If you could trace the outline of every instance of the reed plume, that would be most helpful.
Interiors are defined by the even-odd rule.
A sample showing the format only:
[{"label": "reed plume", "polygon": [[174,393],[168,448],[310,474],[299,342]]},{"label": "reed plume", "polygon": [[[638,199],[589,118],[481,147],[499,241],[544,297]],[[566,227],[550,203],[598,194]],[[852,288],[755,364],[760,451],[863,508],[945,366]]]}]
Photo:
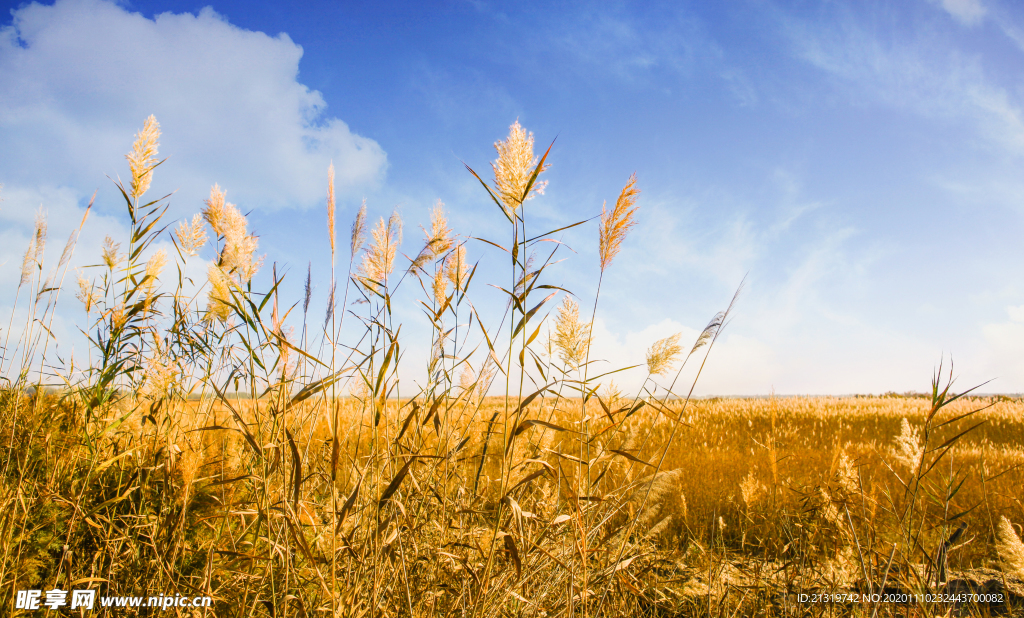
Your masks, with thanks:
[{"label": "reed plume", "polygon": [[205,207],[202,211],[202,217],[209,224],[219,238],[225,236],[225,223],[223,214],[225,201],[225,192],[221,190],[218,184],[214,184],[211,188],[210,197],[204,201]]},{"label": "reed plume", "polygon": [[579,322],[579,304],[569,296],[565,296],[561,305],[558,310],[554,340],[554,344],[559,351],[561,360],[571,367],[577,367],[584,363],[592,339],[590,323]]},{"label": "reed plume", "polygon": [[115,242],[108,234],[104,240],[102,250],[102,260],[109,269],[115,270],[123,258],[123,256],[119,253],[120,243]]},{"label": "reed plume", "polygon": [[[523,202],[543,193],[548,181],[539,181],[534,183],[528,195],[524,196],[529,181],[535,171],[538,160],[533,153],[534,141],[532,132],[528,133],[517,121],[510,127],[508,138],[504,141],[495,142],[494,146],[498,154],[498,159],[492,163],[496,187],[500,198],[509,213],[515,212]],[[542,173],[551,167],[546,163],[540,171]]]},{"label": "reed plume", "polygon": [[79,289],[76,294],[76,298],[83,303],[87,315],[91,314],[92,307],[98,302],[98,295],[95,289],[95,285],[79,272],[77,274],[77,284]]},{"label": "reed plume", "polygon": [[131,190],[130,195],[136,199],[142,196],[149,188],[151,181],[153,168],[158,164],[156,159],[159,143],[160,132],[159,125],[154,116],[150,115],[145,121],[143,129],[136,136],[132,152],[126,155],[132,173]]},{"label": "reed plume", "polygon": [[647,352],[646,359],[649,372],[652,375],[660,375],[671,369],[673,364],[681,352],[681,347],[679,343],[680,334],[678,333],[669,337],[659,340],[652,345]]},{"label": "reed plume", "polygon": [[351,228],[351,258],[352,260],[362,247],[365,241],[366,231],[366,201],[364,197],[360,208],[354,221]]},{"label": "reed plume", "polygon": [[209,321],[217,320],[225,323],[229,318],[231,309],[229,304],[231,297],[231,281],[221,268],[214,264],[208,268],[208,280],[211,285],[205,319]]},{"label": "reed plume", "polygon": [[997,525],[996,547],[999,558],[1005,572],[1018,577],[1024,578],[1024,545],[1010,521],[1003,515]]},{"label": "reed plume", "polygon": [[328,184],[327,207],[328,230],[332,257],[332,264],[335,258],[336,246],[335,204],[335,171],[332,160],[328,170]]},{"label": "reed plume", "polygon": [[383,283],[393,270],[398,247],[401,243],[402,237],[402,221],[395,210],[387,222],[383,218],[379,219],[378,223],[371,232],[373,243],[364,255],[362,266],[362,275],[364,279],[377,283]]},{"label": "reed plume", "polygon": [[162,271],[166,264],[166,252],[161,249],[152,255],[145,265],[145,287],[147,308],[152,301],[153,295],[156,289],[157,281]]},{"label": "reed plume", "polygon": [[35,259],[35,253],[36,237],[34,233],[30,239],[29,244],[24,255],[21,270],[21,274],[19,282],[19,288],[30,282],[34,264],[36,264]]},{"label": "reed plume", "polygon": [[619,252],[623,241],[629,230],[636,225],[635,215],[639,207],[635,206],[640,190],[636,188],[636,173],[630,176],[626,186],[622,190],[611,213],[606,210],[606,204],[602,206],[601,222],[599,236],[600,267],[602,272],[609,266],[614,258]]},{"label": "reed plume", "polygon": [[175,234],[180,248],[187,255],[192,256],[197,255],[200,249],[204,246],[208,239],[202,215],[196,213],[193,217],[190,223],[180,222]]},{"label": "reed plume", "polygon": [[446,269],[443,264],[435,270],[433,280],[432,289],[436,305],[439,307],[443,306],[447,298],[448,280],[446,276]]},{"label": "reed plume", "polygon": [[[224,245],[217,259],[217,265],[227,274],[237,276],[242,283],[249,282],[262,265],[263,260],[254,256],[258,246],[258,237],[247,233],[247,219],[234,204],[225,202],[225,194],[216,183],[211,189],[210,199],[205,200],[205,207],[202,212],[203,219],[210,224],[217,236],[224,239]],[[197,222],[194,218],[193,225]]]},{"label": "reed plume", "polygon": [[444,211],[444,205],[441,200],[437,200],[432,209],[431,214],[431,228],[429,232],[424,229],[426,245],[428,249],[435,259],[448,251],[452,245],[452,235]]},{"label": "reed plume", "polygon": [[304,314],[308,313],[308,309],[311,299],[312,288],[311,273],[311,262],[308,262],[307,277],[304,286],[303,309]]},{"label": "reed plume", "polygon": [[924,447],[921,443],[921,439],[918,429],[912,427],[906,418],[903,418],[901,424],[901,434],[895,438],[895,446],[893,452],[895,460],[904,466],[908,471],[913,472],[917,469],[924,454]]},{"label": "reed plume", "polygon": [[460,290],[464,287],[469,268],[467,263],[465,245],[458,245],[451,253],[446,260],[446,276],[453,285],[456,290]]}]

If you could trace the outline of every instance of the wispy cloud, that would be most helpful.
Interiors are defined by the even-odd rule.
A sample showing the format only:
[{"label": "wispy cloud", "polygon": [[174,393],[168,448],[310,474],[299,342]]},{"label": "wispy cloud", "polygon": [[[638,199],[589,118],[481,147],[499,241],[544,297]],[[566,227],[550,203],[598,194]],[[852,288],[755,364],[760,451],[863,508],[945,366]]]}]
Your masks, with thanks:
[{"label": "wispy cloud", "polygon": [[[909,27],[894,18],[869,21],[846,6],[826,13],[826,18],[809,21],[794,15],[781,17],[783,29],[797,57],[837,79],[836,84],[850,101],[896,108],[924,116],[971,123],[984,139],[1017,155],[1024,154],[1024,112],[1019,94],[1002,86],[989,73],[978,56],[950,45],[950,37],[938,37],[926,23],[918,27]],[[948,0],[943,4],[947,10],[963,17],[984,14],[980,3]],[[896,24],[880,28],[878,22]]]},{"label": "wispy cloud", "polygon": [[965,25],[972,26],[979,24],[984,18],[988,12],[986,8],[980,0],[932,0],[932,2],[938,5],[956,20]]}]

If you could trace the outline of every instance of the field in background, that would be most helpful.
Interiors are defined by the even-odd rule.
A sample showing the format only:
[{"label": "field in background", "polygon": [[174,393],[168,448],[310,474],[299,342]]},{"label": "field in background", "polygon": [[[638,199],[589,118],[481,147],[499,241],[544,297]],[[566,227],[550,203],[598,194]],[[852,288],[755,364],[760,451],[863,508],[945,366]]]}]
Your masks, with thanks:
[{"label": "field in background", "polygon": [[[273,615],[271,590],[289,591],[293,616],[323,593],[331,539],[337,531],[340,573],[350,587],[370,544],[381,553],[377,585],[383,615],[423,615],[451,612],[480,575],[491,552],[497,556],[491,588],[501,591],[495,601],[530,616],[563,613],[573,577],[560,573],[578,556],[572,526],[581,524],[558,513],[587,513],[589,504],[573,504],[572,479],[579,474],[577,400],[536,400],[528,412],[566,431],[536,426],[516,448],[521,460],[537,462],[514,475],[515,544],[495,537],[489,523],[500,496],[500,448],[484,449],[491,418],[505,407],[502,398],[489,398],[458,415],[410,416],[413,402],[388,402],[376,439],[417,447],[423,457],[410,467],[396,452],[367,501],[336,519],[330,490],[331,434],[326,410],[337,411],[345,430],[339,456],[350,473],[336,482],[339,497],[354,495],[374,437],[372,421],[359,399],[298,406],[281,419],[290,436],[284,445],[262,445],[265,463],[254,470],[244,436],[229,428],[233,412],[221,401],[181,403],[170,431],[133,416],[105,433],[105,460],[96,465],[81,440],[81,413],[51,394],[31,404],[11,447],[27,453],[18,492],[4,496],[5,589],[35,587],[90,578],[104,582],[110,594],[144,595],[163,585],[179,591],[202,591],[217,600],[217,615]],[[619,610],[634,615],[725,610],[783,615],[797,608],[794,590],[847,592],[865,584],[859,557],[872,543],[883,557],[898,535],[904,479],[911,477],[904,419],[917,426],[931,407],[928,398],[859,398],[703,399],[690,402],[646,504],[622,490],[641,487],[661,452],[674,422],[649,405],[633,414],[617,443],[592,442],[594,500],[622,501],[622,514],[595,523],[594,553],[613,552],[614,529],[633,518],[636,559],[615,574]],[[949,414],[990,406],[975,417],[983,423],[952,450],[934,479],[930,518],[950,524],[925,530],[922,542],[933,547],[963,521],[967,529],[946,554],[950,573],[1000,568],[997,525],[1001,517],[1024,522],[1024,401],[961,398]],[[393,510],[380,520],[374,507],[403,468],[406,482],[392,495]],[[275,537],[251,532],[263,518],[288,522]],[[888,582],[913,590],[915,574],[891,569]],[[254,402],[234,401],[233,406],[248,423],[258,423]],[[947,504],[942,494],[952,479],[964,485]],[[605,412],[595,401],[587,409],[598,425]],[[458,448],[455,458],[431,459]],[[929,565],[916,564],[923,578]]]}]

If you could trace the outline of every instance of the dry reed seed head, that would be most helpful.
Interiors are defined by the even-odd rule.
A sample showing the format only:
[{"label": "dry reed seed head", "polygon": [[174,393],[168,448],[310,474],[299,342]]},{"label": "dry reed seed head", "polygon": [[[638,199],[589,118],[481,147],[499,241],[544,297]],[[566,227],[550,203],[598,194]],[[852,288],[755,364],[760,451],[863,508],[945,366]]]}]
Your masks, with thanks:
[{"label": "dry reed seed head", "polygon": [[447,298],[447,291],[449,283],[447,278],[445,265],[443,264],[436,267],[432,285],[432,289],[434,297],[435,304],[439,307],[443,306]]},{"label": "dry reed seed head", "polygon": [[915,472],[921,462],[924,452],[924,448],[921,442],[919,430],[911,426],[907,419],[903,418],[901,424],[901,434],[896,437],[893,452],[893,458],[910,472]]},{"label": "dry reed seed head", "polygon": [[103,261],[109,269],[113,270],[117,268],[123,258],[123,257],[119,252],[120,244],[115,242],[108,234],[104,240],[102,250],[102,257]]},{"label": "dry reed seed head", "polygon": [[758,480],[755,468],[751,470],[740,484],[741,496],[748,509],[753,508],[758,504],[767,492],[767,487]]},{"label": "dry reed seed head", "polygon": [[328,228],[332,259],[334,259],[336,248],[335,202],[335,171],[332,160],[328,170],[328,183],[327,210]]},{"label": "dry reed seed head", "polygon": [[599,234],[599,250],[601,271],[605,270],[620,251],[621,245],[629,230],[636,225],[635,215],[639,207],[635,206],[640,190],[635,187],[637,174],[633,173],[627,184],[622,190],[612,211],[608,212],[603,204]]},{"label": "dry reed seed head", "polygon": [[614,381],[615,380],[610,380],[608,384],[604,386],[602,395],[606,404],[610,407],[614,406],[623,396],[622,391]]},{"label": "dry reed seed head", "polygon": [[365,279],[379,284],[384,282],[393,270],[398,248],[401,243],[402,233],[402,223],[395,210],[387,222],[381,217],[371,233],[373,242],[363,257],[362,274]]},{"label": "dry reed seed head", "polygon": [[159,277],[166,264],[167,258],[165,250],[161,249],[152,255],[146,264],[145,274],[149,281],[148,283],[150,287],[154,286],[158,277]]},{"label": "dry reed seed head", "polygon": [[678,333],[655,342],[647,352],[646,359],[650,375],[659,375],[671,369],[682,349],[678,343],[680,334]]},{"label": "dry reed seed head", "polygon": [[143,396],[149,399],[156,400],[167,396],[172,388],[178,381],[179,370],[175,362],[159,350],[154,350],[152,354],[144,360],[144,367],[142,387],[139,392]]},{"label": "dry reed seed head", "polygon": [[41,205],[35,216],[34,234],[35,242],[35,251],[34,258],[35,262],[40,268],[42,267],[47,235],[47,216]]},{"label": "dry reed seed head", "polygon": [[351,232],[351,260],[358,253],[365,241],[366,229],[366,214],[367,210],[365,197],[352,225]]},{"label": "dry reed seed head", "polygon": [[305,282],[304,288],[303,311],[304,314],[308,312],[308,309],[311,298],[312,287],[311,282],[311,262],[309,262],[308,267],[307,274],[307,278]]},{"label": "dry reed seed head", "polygon": [[77,273],[77,282],[79,290],[76,294],[76,298],[82,303],[88,316],[91,312],[93,306],[99,302],[99,295],[93,282],[84,277],[79,270]]},{"label": "dry reed seed head", "polygon": [[19,282],[19,288],[28,283],[31,279],[33,268],[36,264],[35,259],[36,250],[35,252],[36,238],[34,234],[30,239],[29,244],[24,255],[21,270],[21,274]]},{"label": "dry reed seed head", "polygon": [[838,485],[849,494],[855,494],[859,492],[859,477],[856,469],[851,459],[844,450],[840,455],[838,463],[836,476]]},{"label": "dry reed seed head", "polygon": [[132,173],[131,196],[137,199],[147,191],[151,183],[152,171],[157,163],[156,159],[159,143],[160,132],[159,124],[152,114],[146,120],[143,128],[136,136],[132,152],[126,155]]},{"label": "dry reed seed head", "polygon": [[459,381],[459,388],[465,393],[469,393],[474,389],[476,376],[472,368],[471,368],[467,362],[464,366],[460,374]]},{"label": "dry reed seed head", "polygon": [[66,242],[58,263],[58,268],[62,267],[70,260],[75,243],[76,232],[72,232],[69,236]]},{"label": "dry reed seed head", "polygon": [[225,192],[221,190],[218,184],[214,184],[211,188],[210,197],[203,202],[205,206],[201,212],[204,220],[209,223],[215,234],[219,237],[225,236],[225,225],[223,213],[225,205]]},{"label": "dry reed seed head", "polygon": [[221,268],[215,265],[211,265],[208,270],[208,278],[211,288],[209,294],[205,320],[226,322],[230,315],[231,308],[228,303],[231,298],[231,281]]},{"label": "dry reed seed head", "polygon": [[175,234],[180,248],[187,255],[192,256],[197,255],[200,249],[204,246],[208,239],[202,215],[194,214],[190,223],[180,222]]},{"label": "dry reed seed head", "polygon": [[1004,572],[1024,579],[1024,545],[1009,519],[1001,515],[996,532],[996,549]]},{"label": "dry reed seed head", "polygon": [[464,286],[469,269],[466,256],[465,245],[459,245],[450,254],[446,260],[446,276],[453,285],[456,290],[462,290]]},{"label": "dry reed seed head", "polygon": [[254,254],[258,248],[258,237],[247,234],[247,221],[234,204],[228,203],[222,207],[220,221],[223,227],[225,244],[218,261],[221,268],[228,274],[237,276],[241,282],[248,282],[262,266],[263,258],[256,258]]},{"label": "dry reed seed head", "polygon": [[591,324],[579,321],[579,306],[571,297],[565,296],[559,308],[555,326],[554,346],[559,350],[561,360],[566,364],[572,367],[577,367],[584,362],[591,342]]},{"label": "dry reed seed head", "polygon": [[682,484],[685,472],[682,468],[658,473],[652,481],[646,507],[642,513],[638,514],[637,524],[642,528],[648,528],[649,534],[660,534],[673,523],[682,523],[686,516],[688,510]]},{"label": "dry reed seed head", "polygon": [[437,200],[434,205],[431,212],[431,229],[428,231],[424,228],[425,241],[430,252],[435,259],[444,254],[452,247],[452,235],[448,225],[444,210],[444,205],[441,200]]},{"label": "dry reed seed head", "polygon": [[[533,134],[526,131],[517,121],[511,126],[508,138],[504,141],[495,142],[494,146],[498,154],[498,158],[492,165],[498,195],[509,213],[515,212],[521,204],[521,199],[529,181],[536,168],[538,161],[533,152],[534,142]],[[526,200],[532,199],[536,194],[543,194],[548,181],[537,181],[531,188]],[[549,169],[550,165],[545,164],[540,173]]]},{"label": "dry reed seed head", "polygon": [[107,312],[110,320],[111,327],[115,330],[120,330],[126,324],[125,308],[123,303],[119,303]]}]

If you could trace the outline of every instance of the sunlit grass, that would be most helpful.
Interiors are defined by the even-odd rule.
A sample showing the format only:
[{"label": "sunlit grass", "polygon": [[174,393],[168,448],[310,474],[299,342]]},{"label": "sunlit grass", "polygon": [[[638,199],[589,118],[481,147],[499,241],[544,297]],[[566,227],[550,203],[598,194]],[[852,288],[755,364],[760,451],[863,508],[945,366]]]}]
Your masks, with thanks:
[{"label": "sunlit grass", "polygon": [[[611,382],[618,374],[593,372],[590,347],[598,300],[573,299],[544,271],[559,258],[559,244],[527,227],[527,208],[537,207],[547,155],[533,156],[533,137],[516,123],[498,150],[494,183],[479,182],[496,215],[509,222],[507,238],[483,240],[457,236],[438,203],[420,251],[403,263],[401,218],[380,218],[366,239],[366,205],[352,226],[348,259],[338,257],[332,167],[323,240],[332,252],[329,311],[322,319],[309,316],[310,276],[295,306],[281,297],[278,269],[261,255],[246,218],[215,184],[202,212],[167,234],[165,201],[142,202],[157,163],[158,125],[151,117],[132,148],[130,186],[121,188],[131,225],[129,239],[108,239],[95,267],[75,275],[91,347],[87,366],[73,366],[53,356],[48,328],[78,235],[73,235],[51,275],[44,269],[45,220],[38,221],[17,292],[31,305],[24,329],[5,332],[0,421],[0,604],[12,613],[16,589],[91,586],[109,595],[204,594],[216,600],[210,616],[510,616],[786,615],[829,608],[797,605],[797,592],[951,591],[967,569],[997,577],[1003,594],[1019,593],[1017,525],[1024,521],[1024,403],[952,395],[940,367],[928,397],[690,399],[693,384],[678,382],[685,365],[703,367],[737,299],[713,317],[695,342],[684,346],[676,335],[651,344],[639,392],[623,393]],[[430,322],[430,353],[415,393],[398,386],[407,340],[395,318],[396,289],[418,285],[417,305]],[[600,223],[598,281],[633,226],[639,192],[633,175]],[[508,267],[503,313],[483,316],[471,299],[480,263],[470,257],[475,246],[488,246]],[[874,601],[841,611],[888,615],[908,608]],[[207,281],[190,281],[183,273],[207,246]],[[942,605],[920,599],[909,608],[928,616]],[[356,341],[341,340],[345,321],[359,325]],[[262,268],[271,283],[261,292],[252,281]]]}]

